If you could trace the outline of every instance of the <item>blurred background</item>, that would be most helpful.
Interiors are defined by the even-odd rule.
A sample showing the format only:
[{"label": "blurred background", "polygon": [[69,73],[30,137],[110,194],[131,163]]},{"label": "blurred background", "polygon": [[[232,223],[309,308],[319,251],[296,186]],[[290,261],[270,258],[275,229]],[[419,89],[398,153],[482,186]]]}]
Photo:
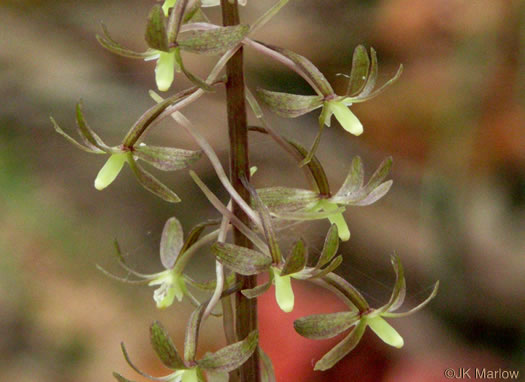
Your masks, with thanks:
[{"label": "blurred background", "polygon": [[[394,187],[385,198],[372,206],[348,208],[346,214],[353,237],[339,249],[345,259],[338,272],[360,289],[372,305],[380,306],[387,301],[395,278],[388,257],[396,252],[405,264],[408,287],[406,311],[426,298],[436,280],[442,281],[439,294],[428,308],[408,318],[390,321],[406,339],[403,350],[391,349],[369,332],[359,346],[330,372],[312,372],[313,364],[341,338],[316,342],[299,337],[292,329],[293,319],[310,314],[343,310],[341,303],[321,290],[296,282],[296,309],[288,315],[278,309],[271,291],[260,300],[262,345],[273,359],[278,381],[443,381],[445,368],[475,368],[519,370],[523,379],[525,352],[525,3],[517,0],[334,0],[330,1],[294,0],[255,37],[310,57],[342,95],[347,81],[336,73],[349,73],[353,48],[361,42],[378,50],[381,81],[391,78],[401,62],[406,67],[401,80],[376,99],[351,107],[366,129],[359,139],[344,132],[337,124],[326,130],[318,154],[327,170],[333,190],[339,189],[354,155],[361,155],[369,175],[385,157],[392,154]],[[176,215],[187,233],[199,221],[218,216],[191,181],[186,171],[156,174],[177,192],[184,202],[169,206],[138,186],[128,168],[103,193],[95,190],[92,182],[105,159],[79,151],[54,132],[48,116],[52,115],[66,131],[73,133],[75,103],[82,98],[87,121],[108,144],[117,144],[131,125],[152,103],[146,91],[154,87],[153,64],[117,57],[102,49],[94,38],[103,20],[115,39],[131,49],[144,50],[145,18],[154,1],[1,0],[0,4],[0,340],[0,380],[69,382],[110,381],[113,369],[142,382],[125,363],[118,344],[123,340],[136,364],[156,376],[167,374],[149,346],[148,326],[155,319],[162,321],[182,350],[183,332],[191,306],[185,303],[161,312],[154,307],[151,287],[120,284],[96,270],[96,263],[116,274],[124,274],[114,259],[113,240],[118,239],[129,263],[142,273],[162,271],[158,255],[160,233],[167,218]],[[292,160],[266,137],[254,135],[251,141],[252,162],[260,168],[254,180],[257,186],[279,185],[308,187]],[[227,163],[228,152],[222,90],[215,92],[184,111]],[[247,83],[252,87],[311,94],[304,80],[248,49],[246,63]],[[316,112],[294,120],[281,119],[265,112],[276,130],[309,146],[316,132]],[[322,221],[311,225],[295,225],[280,234],[284,251],[299,235],[307,241],[314,256],[320,250],[329,223]],[[196,149],[194,142],[168,120],[148,136],[147,142]],[[224,342],[218,319],[210,319],[206,325],[200,351],[218,349]],[[188,271],[197,279],[211,278],[214,267],[212,256],[206,250]],[[225,201],[226,198],[205,157],[194,167]],[[243,21],[251,22],[274,1],[250,0],[242,12]],[[204,78],[215,59],[186,55],[186,65]],[[179,75],[172,90],[182,89],[189,84]],[[211,19],[221,19],[217,8],[209,9]]]}]

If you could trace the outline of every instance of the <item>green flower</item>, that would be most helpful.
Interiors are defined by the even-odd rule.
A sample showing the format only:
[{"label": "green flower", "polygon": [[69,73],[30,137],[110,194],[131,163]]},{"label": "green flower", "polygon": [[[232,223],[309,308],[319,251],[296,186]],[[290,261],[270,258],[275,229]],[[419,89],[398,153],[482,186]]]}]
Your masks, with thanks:
[{"label": "green flower", "polygon": [[[126,265],[117,243],[116,248],[120,265],[127,271],[139,279],[135,280],[125,279],[112,274],[99,267],[100,270],[111,277],[124,282],[141,284],[146,283],[150,286],[159,286],[152,295],[158,309],[163,309],[171,306],[176,298],[180,303],[184,296],[188,296],[194,305],[200,305],[199,301],[191,294],[187,287],[187,283],[196,288],[206,291],[212,291],[215,286],[214,282],[200,283],[183,274],[186,265],[194,253],[201,247],[216,237],[215,231],[199,239],[204,229],[208,226],[217,224],[217,221],[209,221],[193,227],[185,241],[181,224],[175,217],[171,217],[164,225],[160,245],[160,259],[165,270],[154,274],[145,274],[137,272]],[[230,285],[233,281],[233,277],[229,277],[226,284]]]},{"label": "green flower", "polygon": [[[267,282],[251,289],[246,289],[241,291],[247,298],[255,298],[265,292],[274,284],[276,301],[283,312],[292,312],[294,305],[294,296],[291,282],[292,278],[304,280],[322,277],[336,269],[342,263],[342,256],[336,256],[339,241],[338,237],[337,226],[333,224],[328,232],[322,253],[315,267],[306,267],[308,254],[303,241],[299,240],[293,245],[287,258],[284,260],[273,229],[269,212],[255,190],[246,179],[242,178],[243,185],[248,189],[256,205],[261,217],[263,229],[267,245],[245,226],[237,227],[251,239],[259,250],[255,250],[227,243],[217,242],[211,247],[212,251],[219,261],[237,273],[244,275],[254,275],[268,272],[269,278]],[[208,197],[210,193],[196,175],[192,173],[192,177]]]},{"label": "green flower", "polygon": [[437,293],[439,282],[436,283],[429,297],[419,305],[407,312],[401,313],[394,312],[403,304],[406,293],[406,286],[403,268],[399,258],[392,256],[392,262],[396,275],[396,280],[391,297],[387,304],[377,309],[371,308],[359,292],[343,279],[333,274],[325,278],[326,282],[337,290],[345,297],[345,301],[351,309],[347,312],[315,315],[300,318],[294,322],[295,330],[304,337],[312,339],[324,339],[333,337],[351,328],[350,333],[316,363],[315,370],[325,370],[329,369],[356,347],[368,327],[387,344],[400,349],[404,345],[404,341],[400,334],[384,319],[403,317],[410,315],[420,310],[432,300]]},{"label": "green flower", "polygon": [[389,191],[393,180],[383,181],[389,172],[392,162],[390,157],[384,160],[365,186],[364,181],[364,169],[360,157],[355,157],[352,162],[350,171],[343,184],[336,194],[328,196],[310,190],[282,187],[276,187],[259,189],[258,194],[273,216],[283,219],[292,220],[314,220],[328,218],[331,224],[337,225],[340,239],[346,242],[350,237],[350,231],[343,215],[346,206],[364,206],[372,204],[382,198]]},{"label": "green flower", "polygon": [[[150,327],[151,344],[157,355],[164,365],[174,372],[161,378],[151,376],[136,367],[129,357],[125,345],[121,344],[123,355],[131,368],[144,377],[155,381],[178,382],[227,382],[229,378],[228,373],[240,367],[253,353],[257,349],[258,341],[258,334],[255,330],[244,339],[227,346],[213,353],[207,353],[199,360],[195,359],[197,343],[202,316],[206,304],[203,304],[191,315],[186,332],[185,345],[183,357],[180,356],[169,335],[160,323],[156,321]],[[132,382],[115,371],[112,375],[120,382]]]},{"label": "green flower", "polygon": [[[174,79],[175,71],[181,72],[192,82],[197,86],[207,91],[213,91],[212,87],[204,81],[191,73],[185,67],[182,60],[181,51],[191,52],[196,54],[215,55],[222,53],[239,43],[247,34],[250,26],[240,25],[225,27],[221,27],[210,24],[198,5],[188,8],[188,1],[180,2],[168,0],[162,6],[156,5],[150,10],[145,36],[148,48],[145,52],[136,52],[122,47],[119,43],[112,39],[104,25],[102,36],[97,35],[98,42],[105,48],[116,54],[130,58],[143,59],[147,61],[156,60],[155,75],[156,84],[160,91],[168,91]],[[203,2],[203,6],[214,6],[215,2]],[[182,26],[188,24],[187,28]],[[173,8],[170,13],[169,8]]]},{"label": "green flower", "polygon": [[319,119],[319,132],[308,155],[305,159],[304,164],[310,161],[318,146],[323,127],[331,125],[332,115],[336,118],[342,127],[350,133],[357,136],[363,133],[363,125],[348,107],[355,103],[364,102],[375,97],[400,77],[402,70],[402,65],[395,76],[380,88],[374,91],[378,73],[378,68],[376,52],[371,47],[370,58],[366,49],[360,44],[354,51],[351,74],[348,76],[349,82],[345,96],[337,95],[330,84],[321,72],[306,58],[288,50],[265,44],[261,44],[292,62],[292,67],[304,77],[314,89],[317,95],[298,95],[286,93],[269,91],[264,89],[257,90],[260,99],[274,112],[280,116],[287,118],[293,118],[301,116],[322,107]]},{"label": "green flower", "polygon": [[171,97],[152,107],[143,114],[131,128],[120,145],[110,147],[104,143],[100,137],[89,127],[83,115],[81,102],[77,104],[76,111],[77,127],[82,143],[76,140],[62,130],[52,117],[51,120],[56,131],[77,147],[89,153],[101,155],[109,155],[108,159],[96,176],[93,186],[98,190],[102,190],[109,186],[116,178],[126,163],[128,164],[139,182],[146,189],[169,202],[180,202],[179,197],[165,185],[138,164],[138,160],[142,160],[162,171],[174,171],[187,168],[201,157],[202,152],[168,147],[149,146],[144,143],[137,143],[140,138],[146,131],[153,119],[179,98]]}]

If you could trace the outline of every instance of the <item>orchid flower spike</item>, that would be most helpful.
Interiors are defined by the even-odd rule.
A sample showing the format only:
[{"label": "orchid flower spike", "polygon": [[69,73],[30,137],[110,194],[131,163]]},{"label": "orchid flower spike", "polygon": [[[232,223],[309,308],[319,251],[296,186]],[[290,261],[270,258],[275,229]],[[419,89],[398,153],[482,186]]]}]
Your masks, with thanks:
[{"label": "orchid flower spike", "polygon": [[345,280],[333,274],[324,279],[343,294],[351,310],[346,312],[314,315],[301,318],[294,322],[295,330],[304,337],[312,339],[324,339],[331,338],[351,328],[349,334],[339,343],[321,358],[315,365],[315,370],[327,370],[333,366],[356,347],[368,326],[386,344],[400,349],[404,344],[404,340],[396,330],[387,322],[384,318],[396,318],[408,316],[420,310],[430,302],[437,294],[439,283],[437,281],[429,297],[413,309],[403,313],[394,312],[403,304],[406,293],[406,284],[402,265],[398,257],[392,255],[392,264],[397,277],[390,300],[380,308],[376,309],[371,308],[361,294]]},{"label": "orchid flower spike", "polygon": [[346,206],[365,206],[374,203],[383,197],[389,190],[392,185],[392,180],[384,181],[392,165],[392,158],[386,158],[380,165],[365,186],[363,165],[360,157],[355,157],[352,162],[350,171],[341,188],[333,195],[327,196],[315,191],[302,189],[282,187],[275,187],[259,189],[258,193],[263,202],[268,208],[273,217],[288,220],[314,220],[327,218],[333,224],[337,225],[340,239],[346,242],[350,237],[350,231],[343,215]]},{"label": "orchid flower spike", "polygon": [[105,144],[102,140],[88,125],[84,117],[81,102],[77,104],[76,110],[77,128],[82,144],[63,131],[52,117],[51,121],[56,131],[77,147],[92,154],[109,155],[109,157],[95,178],[94,185],[97,190],[102,190],[109,186],[116,178],[126,163],[128,164],[141,185],[149,191],[169,202],[177,203],[181,199],[170,189],[138,164],[138,160],[144,161],[156,168],[163,171],[174,171],[187,168],[201,157],[202,152],[168,147],[150,146],[143,143],[136,143],[146,131],[153,120],[164,110],[179,99],[178,97],[171,97],[160,103],[153,106],[143,114],[131,128],[120,145],[111,147]]},{"label": "orchid flower spike", "polygon": [[[254,331],[242,340],[229,345],[213,353],[208,352],[200,359],[196,360],[197,341],[204,308],[207,304],[202,304],[191,316],[187,327],[183,357],[180,356],[171,338],[160,322],[156,321],[150,327],[151,344],[158,357],[164,365],[174,372],[161,378],[152,376],[139,369],[131,360],[123,343],[120,345],[125,359],[132,369],[144,377],[153,381],[180,382],[223,382],[228,381],[229,377],[228,373],[238,368],[249,359],[258,346],[258,332]],[[113,376],[120,382],[132,382],[114,371]]]},{"label": "orchid flower spike", "polygon": [[377,96],[400,77],[403,67],[401,65],[395,76],[380,88],[374,91],[378,73],[377,55],[372,47],[369,56],[365,47],[360,45],[354,50],[351,73],[348,77],[349,81],[346,94],[341,96],[336,94],[332,87],[323,74],[306,58],[288,50],[260,43],[292,62],[295,68],[309,83],[318,95],[298,95],[261,89],[257,90],[259,97],[271,110],[280,116],[287,118],[299,117],[316,109],[322,108],[319,120],[319,132],[306,159],[303,164],[307,164],[317,149],[323,127],[331,125],[331,119],[334,115],[344,130],[359,137],[363,132],[363,125],[349,108],[352,104],[367,101]]}]

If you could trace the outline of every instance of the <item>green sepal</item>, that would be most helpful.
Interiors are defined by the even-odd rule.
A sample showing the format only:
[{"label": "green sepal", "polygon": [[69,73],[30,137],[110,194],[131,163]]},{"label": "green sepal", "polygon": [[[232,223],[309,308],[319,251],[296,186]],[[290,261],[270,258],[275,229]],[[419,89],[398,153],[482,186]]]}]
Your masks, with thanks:
[{"label": "green sepal", "polygon": [[175,346],[174,345],[172,340],[160,322],[156,321],[150,326],[150,337],[152,346],[159,358],[166,367],[176,370],[187,368],[179,355]]},{"label": "green sepal", "polygon": [[348,299],[351,304],[348,304],[352,310],[356,309],[361,312],[368,311],[370,307],[368,303],[364,298],[360,292],[351,284],[343,278],[339,276],[334,273],[329,273],[323,277],[323,280],[331,286],[335,288],[343,295]]},{"label": "green sepal", "polygon": [[294,321],[294,327],[297,333],[304,337],[311,339],[324,339],[331,338],[345,331],[358,322],[360,317],[358,312],[338,312],[340,313],[321,314],[308,316],[300,318]]},{"label": "green sepal", "polygon": [[82,109],[82,103],[78,102],[76,106],[76,119],[80,137],[83,139],[86,146],[96,151],[97,149],[104,152],[108,152],[109,148],[102,140],[89,126],[85,120]]},{"label": "green sepal", "polygon": [[214,220],[213,219],[200,223],[193,227],[187,236],[187,238],[184,243],[180,252],[181,254],[188,250],[191,246],[197,242],[200,236],[206,227],[215,225],[220,224],[220,220],[216,219]]},{"label": "green sepal", "polygon": [[119,153],[111,154],[109,158],[101,169],[100,169],[94,182],[94,187],[98,190],[102,190],[111,184],[117,177],[128,158],[128,153],[124,152]]},{"label": "green sepal", "polygon": [[[173,46],[177,39],[178,34],[181,26],[184,20],[184,15],[186,8],[188,4],[188,0],[179,0],[175,5],[172,12],[169,16],[167,26],[167,30],[168,46]],[[168,14],[164,11],[165,16]],[[162,9],[164,10],[164,4]]]},{"label": "green sepal", "polygon": [[315,273],[314,272],[310,278],[321,278],[334,271],[342,264],[343,260],[343,257],[344,256],[340,255],[336,257],[324,268]]},{"label": "green sepal", "polygon": [[263,349],[259,346],[258,348],[260,360],[261,362],[261,382],[276,382],[276,380],[274,368],[271,360],[269,356],[265,353]]},{"label": "green sepal", "polygon": [[273,263],[277,264],[281,262],[282,258],[281,250],[280,250],[272,224],[269,210],[263,202],[257,193],[255,189],[249,182],[247,178],[243,174],[240,179],[244,187],[248,190],[255,205],[256,209],[260,216],[262,223],[263,229],[270,251],[272,258]]},{"label": "green sepal", "polygon": [[298,54],[286,49],[274,46],[267,44],[263,44],[263,45],[280,53],[289,59],[301,69],[304,73],[316,87],[314,90],[320,95],[324,97],[330,96],[334,94],[334,90],[332,88],[330,84],[325,77],[313,63],[306,58]]},{"label": "green sepal", "polygon": [[163,171],[174,171],[183,169],[188,167],[198,160],[202,157],[202,151],[185,150],[177,148],[153,146],[142,144],[140,144],[133,149],[133,155],[142,160]]},{"label": "green sepal", "polygon": [[310,190],[284,187],[272,187],[259,189],[258,188],[257,192],[262,201],[269,209],[271,213],[278,213],[284,211],[295,211],[297,210],[311,207],[318,202],[319,198],[318,194]]},{"label": "green sepal", "polygon": [[293,118],[298,117],[318,108],[323,105],[322,97],[318,95],[309,96],[270,91],[263,89],[257,89],[257,93],[260,99],[265,105],[269,107],[271,111],[282,117],[289,118]]},{"label": "green sepal", "polygon": [[404,275],[404,269],[399,257],[394,255],[391,258],[391,262],[395,272],[396,278],[393,290],[389,301],[386,305],[379,309],[380,312],[394,311],[398,309],[403,303],[406,295],[406,283]]},{"label": "green sepal", "polygon": [[205,30],[195,30],[186,32],[179,37],[178,45],[182,50],[194,53],[201,54],[214,55],[222,53],[239,43],[246,36],[249,31],[249,26],[245,25],[237,25]]},{"label": "green sepal", "polygon": [[362,190],[364,181],[364,170],[361,158],[357,156],[353,158],[351,165],[350,170],[342,186],[334,196],[334,198],[348,198],[352,195],[352,199],[358,200],[362,193],[363,194]]},{"label": "green sepal", "polygon": [[394,347],[399,348],[403,347],[404,343],[403,339],[395,329],[386,321],[380,316],[376,316],[374,317],[367,317],[366,322],[370,328],[374,331],[379,338],[387,344]]},{"label": "green sepal", "polygon": [[149,14],[147,24],[145,36],[146,41],[149,47],[163,52],[169,52],[169,46],[167,32],[167,20],[165,15],[160,5],[154,5]]},{"label": "green sepal", "polygon": [[146,189],[159,197],[165,201],[173,203],[177,203],[181,201],[179,197],[171,190],[152,175],[137,164],[133,157],[131,152],[128,157],[128,162],[132,170],[140,184]]},{"label": "green sepal", "polygon": [[166,269],[171,269],[174,265],[181,251],[183,243],[183,230],[181,225],[177,218],[171,217],[166,222],[162,232],[160,244],[160,256],[161,262]]},{"label": "green sepal", "polygon": [[193,363],[195,360],[196,351],[197,347],[199,334],[200,330],[200,326],[205,308],[208,304],[204,303],[195,310],[191,314],[186,330],[184,345],[184,359],[186,362]]},{"label": "green sepal", "polygon": [[258,332],[255,330],[250,333],[245,339],[227,346],[213,353],[206,353],[201,360],[198,361],[199,367],[207,371],[215,371],[230,372],[237,369],[249,359],[257,347],[258,343]]},{"label": "green sepal", "polygon": [[439,281],[434,284],[434,285],[433,289],[430,295],[421,303],[415,307],[406,312],[398,312],[400,313],[388,311],[381,314],[381,316],[385,317],[396,318],[405,317],[411,315],[424,308],[437,294],[439,287]]},{"label": "green sepal", "polygon": [[368,76],[370,68],[370,61],[367,50],[363,45],[358,45],[354,50],[353,55],[351,72],[346,93],[346,95],[350,96],[358,94],[364,87],[366,83]]},{"label": "green sepal", "polygon": [[115,379],[120,382],[135,382],[124,377],[118,373],[117,372],[113,372],[112,374]]},{"label": "green sepal", "polygon": [[301,239],[296,242],[292,248],[287,258],[283,267],[280,272],[281,277],[299,272],[304,269],[306,265],[307,257],[307,249],[304,244],[304,241]]},{"label": "green sepal", "polygon": [[330,369],[332,367],[339,361],[354,349],[360,341],[365,331],[367,325],[365,321],[361,319],[351,332],[339,343],[321,358],[315,365],[314,370],[318,370],[322,371]]},{"label": "green sepal", "polygon": [[128,147],[133,147],[138,140],[144,135],[147,129],[158,116],[167,108],[181,99],[181,95],[177,94],[167,98],[149,108],[146,112],[144,112],[141,116],[133,125],[126,135],[122,142],[123,146]]},{"label": "green sepal", "polygon": [[117,55],[129,58],[138,59],[147,59],[151,57],[154,53],[153,51],[149,50],[145,52],[137,52],[124,48],[117,42],[111,37],[105,24],[101,23],[103,34],[102,36],[97,34],[96,37],[97,40],[104,48]]},{"label": "green sepal", "polygon": [[315,268],[319,269],[330,262],[337,252],[339,247],[339,239],[338,228],[336,224],[332,224],[326,235],[322,251]]},{"label": "green sepal", "polygon": [[237,273],[244,275],[255,275],[268,270],[272,262],[271,257],[257,251],[232,244],[216,242],[211,248],[212,251],[219,261]]},{"label": "green sepal", "polygon": [[241,290],[241,293],[245,296],[250,299],[259,297],[261,295],[267,291],[268,291],[272,284],[274,279],[274,274],[273,272],[269,272],[269,278],[267,282],[250,289],[245,289]]},{"label": "green sepal", "polygon": [[275,268],[272,268],[275,278],[274,277],[275,291],[275,295],[278,306],[279,305],[280,309],[287,313],[292,312],[294,305],[294,295],[293,290],[291,284],[291,276],[289,275],[281,276],[279,270]]},{"label": "green sepal", "polygon": [[186,77],[195,85],[200,88],[204,90],[209,92],[213,92],[214,91],[213,87],[206,83],[205,81],[194,75],[186,69],[183,63],[182,58],[180,54],[180,49],[176,48],[174,52],[175,56],[175,60],[178,66]]},{"label": "green sepal", "polygon": [[53,117],[50,117],[50,120],[52,123],[56,132],[62,136],[68,141],[76,147],[86,152],[94,154],[104,154],[106,153],[102,151],[97,148],[94,148],[88,147],[80,143],[64,131],[61,128]]}]

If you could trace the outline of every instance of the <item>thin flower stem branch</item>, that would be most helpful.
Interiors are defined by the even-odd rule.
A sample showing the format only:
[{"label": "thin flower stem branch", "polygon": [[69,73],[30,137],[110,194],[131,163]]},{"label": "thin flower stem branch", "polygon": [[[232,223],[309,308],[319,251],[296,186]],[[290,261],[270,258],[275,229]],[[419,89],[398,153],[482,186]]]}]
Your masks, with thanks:
[{"label": "thin flower stem branch", "polygon": [[242,198],[233,186],[225,172],[215,152],[211,146],[205,139],[183,115],[179,113],[172,113],[172,118],[188,132],[205,153],[209,159],[219,179],[230,195],[235,200],[248,216],[258,227],[262,227],[262,225],[259,217],[253,210]]},{"label": "thin flower stem branch", "polygon": [[254,40],[247,38],[246,37],[243,41],[244,44],[269,57],[279,62],[285,66],[299,74],[303,79],[307,81],[317,94],[322,94],[321,90],[318,87],[301,68],[291,60],[285,56],[278,52]]},{"label": "thin flower stem branch", "polygon": [[174,267],[174,273],[182,273],[186,266],[189,261],[198,250],[204,246],[204,245],[214,241],[218,236],[220,232],[220,228],[209,233],[201,238],[196,242],[187,250],[181,254],[176,263]]},{"label": "thin flower stem branch", "polygon": [[[211,313],[220,300],[221,296],[224,286],[224,268],[222,264],[216,259],[216,287],[204,312],[202,319],[203,323]],[[225,216],[223,216],[219,230],[219,233],[217,241],[222,243],[225,241],[228,229],[229,223],[229,219]],[[231,199],[226,208],[231,211],[232,207],[232,202]]]}]

